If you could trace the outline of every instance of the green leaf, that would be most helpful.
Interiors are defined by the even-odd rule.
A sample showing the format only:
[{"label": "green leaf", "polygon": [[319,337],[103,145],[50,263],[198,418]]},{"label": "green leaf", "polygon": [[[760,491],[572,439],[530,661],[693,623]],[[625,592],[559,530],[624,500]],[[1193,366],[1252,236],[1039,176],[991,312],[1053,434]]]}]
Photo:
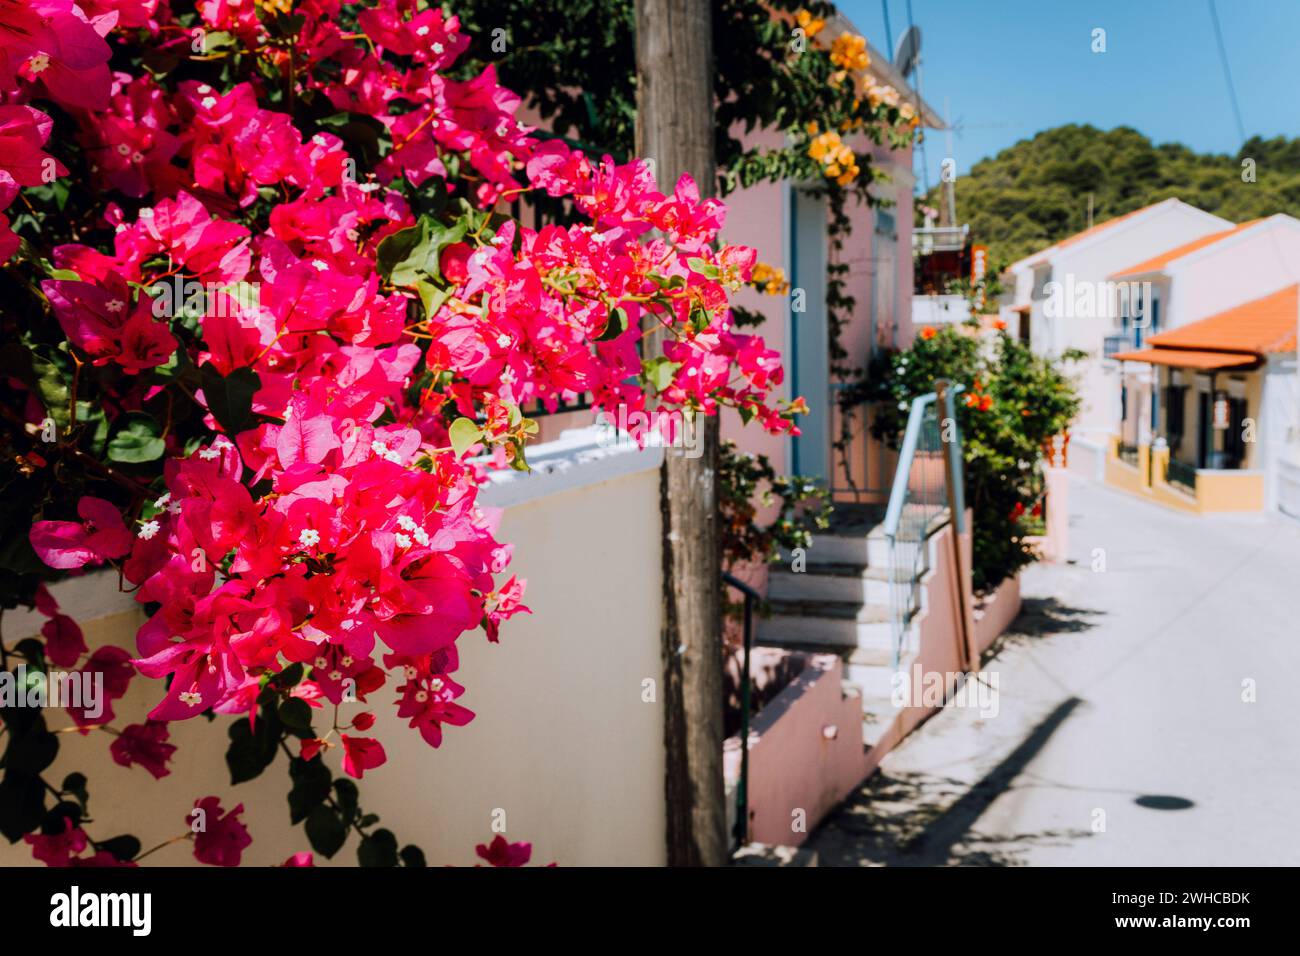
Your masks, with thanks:
[{"label": "green leaf", "polygon": [[69,422],[70,385],[57,363],[35,351],[32,355],[32,364],[36,379],[37,391],[49,416],[60,430],[67,429]]},{"label": "green leaf", "polygon": [[448,287],[441,287],[426,279],[420,279],[415,283],[426,318],[432,318],[446,301],[450,298],[453,290]]},{"label": "green leaf", "polygon": [[699,257],[692,257],[687,260],[689,268],[693,271],[706,277],[706,278],[715,279],[720,275],[718,267]]},{"label": "green leaf", "polygon": [[0,831],[11,843],[16,842],[25,834],[33,831],[39,826],[44,815],[44,788],[39,775],[21,773],[9,770],[0,784]]},{"label": "green leaf", "polygon": [[256,391],[261,387],[259,378],[252,369],[247,367],[236,369],[228,376],[222,377],[210,363],[200,368],[200,382],[208,408],[227,434],[233,437],[250,426],[252,399]]},{"label": "green leaf", "polygon": [[296,825],[306,819],[311,812],[329,797],[331,786],[331,772],[320,757],[308,760],[297,757],[291,760],[289,770],[292,786],[288,795],[291,823]]},{"label": "green leaf", "polygon": [[290,697],[279,704],[278,713],[281,720],[287,727],[304,730],[311,730],[312,716],[312,710],[305,700],[295,697]]},{"label": "green leaf", "polygon": [[88,812],[88,800],[87,779],[82,773],[72,772],[65,777],[60,788],[61,793],[70,794],[77,798],[83,812]]},{"label": "green leaf", "polygon": [[414,845],[407,845],[401,849],[399,854],[403,865],[409,868],[425,868],[427,865],[425,857],[421,849]]},{"label": "green leaf", "polygon": [[413,286],[424,276],[441,282],[440,255],[445,247],[463,239],[467,231],[467,222],[462,218],[448,227],[428,216],[422,216],[416,224],[386,237],[379,245],[377,251],[377,265],[381,273],[396,286]]},{"label": "green leaf", "polygon": [[273,727],[271,721],[259,718],[256,731],[250,730],[247,720],[238,720],[230,726],[229,733],[231,741],[226,754],[226,761],[231,774],[232,785],[257,778],[274,759],[278,749],[280,730],[278,726]]},{"label": "green leaf", "polygon": [[25,731],[20,733],[11,729],[9,742],[4,758],[4,765],[7,771],[17,771],[21,773],[39,774],[52,764],[59,751],[58,737],[47,730],[43,719],[37,719]]},{"label": "green leaf", "polygon": [[110,460],[120,462],[137,464],[161,459],[165,450],[165,443],[161,437],[161,425],[148,413],[132,411],[121,417],[124,423],[108,442],[107,455]]},{"label": "green leaf", "polygon": [[483,432],[475,422],[464,417],[454,420],[449,429],[449,437],[453,450],[457,457],[461,457],[470,448],[481,440]]},{"label": "green leaf", "polygon": [[100,850],[107,850],[115,858],[120,861],[127,862],[132,860],[141,852],[141,843],[139,839],[130,835],[122,835],[95,843],[96,848]]},{"label": "green leaf", "polygon": [[362,867],[394,867],[398,865],[398,851],[396,838],[392,832],[386,829],[379,829],[364,838],[358,848],[358,861]]},{"label": "green leaf", "polygon": [[613,340],[623,333],[628,327],[629,319],[626,311],[621,307],[616,307],[610,311],[606,327],[597,340],[601,342]]},{"label": "green leaf", "polygon": [[359,790],[354,782],[344,777],[334,781],[333,786],[336,801],[346,820],[350,821],[356,816],[359,805]]},{"label": "green leaf", "polygon": [[664,357],[659,357],[651,360],[643,360],[643,375],[646,381],[652,385],[656,390],[661,392],[671,384],[677,372],[681,365]]},{"label": "green leaf", "polygon": [[310,811],[306,819],[305,831],[312,849],[328,858],[333,857],[343,845],[347,836],[347,827],[335,810],[324,804],[320,804]]}]

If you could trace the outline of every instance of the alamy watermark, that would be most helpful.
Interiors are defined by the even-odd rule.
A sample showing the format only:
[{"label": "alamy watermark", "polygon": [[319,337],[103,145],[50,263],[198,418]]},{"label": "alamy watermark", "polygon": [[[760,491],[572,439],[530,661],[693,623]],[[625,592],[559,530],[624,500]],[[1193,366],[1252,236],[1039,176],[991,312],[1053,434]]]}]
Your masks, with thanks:
[{"label": "alamy watermark", "polygon": [[183,315],[201,317],[232,318],[257,309],[260,302],[260,284],[243,282],[231,284],[205,283],[175,275],[169,279],[153,283],[146,291],[153,298],[152,311],[156,319],[168,319]]},{"label": "alamy watermark", "polygon": [[597,444],[603,448],[629,448],[662,447],[676,450],[682,457],[693,459],[703,456],[703,438],[700,416],[688,414],[679,409],[629,410],[626,404],[619,404],[616,416],[612,418],[603,410],[597,417]]},{"label": "alamy watermark", "polygon": [[923,671],[919,668],[896,671],[891,677],[891,702],[896,708],[912,707],[939,708],[944,706],[977,709],[982,720],[996,717],[1000,711],[999,692],[999,675],[996,671],[957,672]]},{"label": "alamy watermark", "polygon": [[72,707],[83,712],[85,718],[92,722],[103,715],[104,689],[104,674],[98,671],[52,671],[48,673],[21,664],[13,671],[0,671],[0,708],[20,707],[37,708]]},{"label": "alamy watermark", "polygon": [[1148,328],[1154,311],[1152,283],[1148,281],[1077,280],[1072,273],[1066,273],[1063,282],[1053,280],[1044,284],[1044,315],[1048,318],[1103,318],[1115,320],[1124,317],[1132,328]]}]

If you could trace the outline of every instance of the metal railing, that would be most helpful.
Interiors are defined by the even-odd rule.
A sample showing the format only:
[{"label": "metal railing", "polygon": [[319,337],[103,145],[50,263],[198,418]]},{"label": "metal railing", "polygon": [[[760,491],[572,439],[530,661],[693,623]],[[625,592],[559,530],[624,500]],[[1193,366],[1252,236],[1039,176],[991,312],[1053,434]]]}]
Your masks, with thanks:
[{"label": "metal railing", "polygon": [[1113,334],[1103,337],[1103,358],[1112,359],[1115,354],[1133,349],[1137,346],[1132,336],[1128,334]]},{"label": "metal railing", "polygon": [[734,848],[738,848],[748,842],[749,733],[752,702],[751,656],[753,627],[753,608],[763,599],[758,592],[731,574],[723,572],[722,577],[724,584],[740,592],[743,598],[743,649],[740,680],[741,708],[740,740],[741,744],[741,772],[736,794],[736,819],[733,830]]},{"label": "metal railing", "polygon": [[1120,442],[1117,447],[1117,455],[1120,460],[1134,467],[1138,467],[1139,460],[1138,445]]},{"label": "metal railing", "polygon": [[1171,457],[1167,463],[1165,479],[1167,483],[1181,485],[1194,495],[1196,491],[1196,467],[1176,460]]},{"label": "metal railing", "polygon": [[[938,393],[929,393],[915,398],[911,405],[884,522],[884,532],[889,546],[890,616],[893,644],[893,667],[899,667],[903,644],[911,621],[920,608],[920,580],[928,567],[927,540],[942,524],[951,500],[957,532],[964,531],[964,500],[961,443],[955,412],[955,395],[965,387],[955,384],[945,390],[941,413]],[[948,474],[953,476],[953,488],[948,488]]]}]

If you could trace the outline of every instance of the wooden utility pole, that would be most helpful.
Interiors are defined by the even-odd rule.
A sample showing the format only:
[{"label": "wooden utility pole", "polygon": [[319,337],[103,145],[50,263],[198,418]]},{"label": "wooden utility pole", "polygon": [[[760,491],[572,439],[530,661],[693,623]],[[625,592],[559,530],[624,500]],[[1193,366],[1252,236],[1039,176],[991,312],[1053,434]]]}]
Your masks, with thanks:
[{"label": "wooden utility pole", "polygon": [[[718,418],[700,416],[696,421],[699,456],[688,457],[682,448],[667,448],[659,482],[663,523],[663,685],[661,698],[665,714],[667,850],[668,865],[723,865],[728,858],[722,763],[722,699],[721,558],[718,511]],[[652,161],[660,190],[670,194],[681,173],[691,173],[703,197],[714,194],[716,178],[711,9],[709,0],[635,0],[637,91],[636,155]],[[660,340],[651,337],[646,348],[660,349]]]}]

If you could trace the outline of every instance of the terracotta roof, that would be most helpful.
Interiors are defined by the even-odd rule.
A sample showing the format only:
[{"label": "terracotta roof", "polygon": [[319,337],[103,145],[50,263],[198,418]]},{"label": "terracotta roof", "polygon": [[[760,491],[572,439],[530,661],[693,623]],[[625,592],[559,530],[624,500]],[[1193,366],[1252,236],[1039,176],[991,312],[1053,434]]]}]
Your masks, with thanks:
[{"label": "terracotta roof", "polygon": [[1148,341],[1154,348],[1114,354],[1113,359],[1190,368],[1208,369],[1242,367],[1255,364],[1268,354],[1295,351],[1297,346],[1297,327],[1300,322],[1300,286],[1290,286],[1265,297],[1248,302],[1194,323],[1151,336]]},{"label": "terracotta roof", "polygon": [[1261,221],[1257,219],[1218,232],[1212,233],[1164,252],[1121,271],[1112,274],[1110,278],[1117,278],[1159,272],[1171,262],[1237,234]]},{"label": "terracotta roof", "polygon": [[1247,352],[1259,355],[1270,353],[1295,351],[1297,343],[1297,328],[1300,315],[1300,287],[1293,285],[1261,298],[1247,302],[1194,323],[1150,336],[1148,343],[1153,346]]},{"label": "terracotta roof", "polygon": [[1248,353],[1240,353],[1183,349],[1172,349],[1155,348],[1138,351],[1118,353],[1111,357],[1116,360],[1140,362],[1144,363],[1205,370],[1246,366],[1254,365],[1258,357]]}]

